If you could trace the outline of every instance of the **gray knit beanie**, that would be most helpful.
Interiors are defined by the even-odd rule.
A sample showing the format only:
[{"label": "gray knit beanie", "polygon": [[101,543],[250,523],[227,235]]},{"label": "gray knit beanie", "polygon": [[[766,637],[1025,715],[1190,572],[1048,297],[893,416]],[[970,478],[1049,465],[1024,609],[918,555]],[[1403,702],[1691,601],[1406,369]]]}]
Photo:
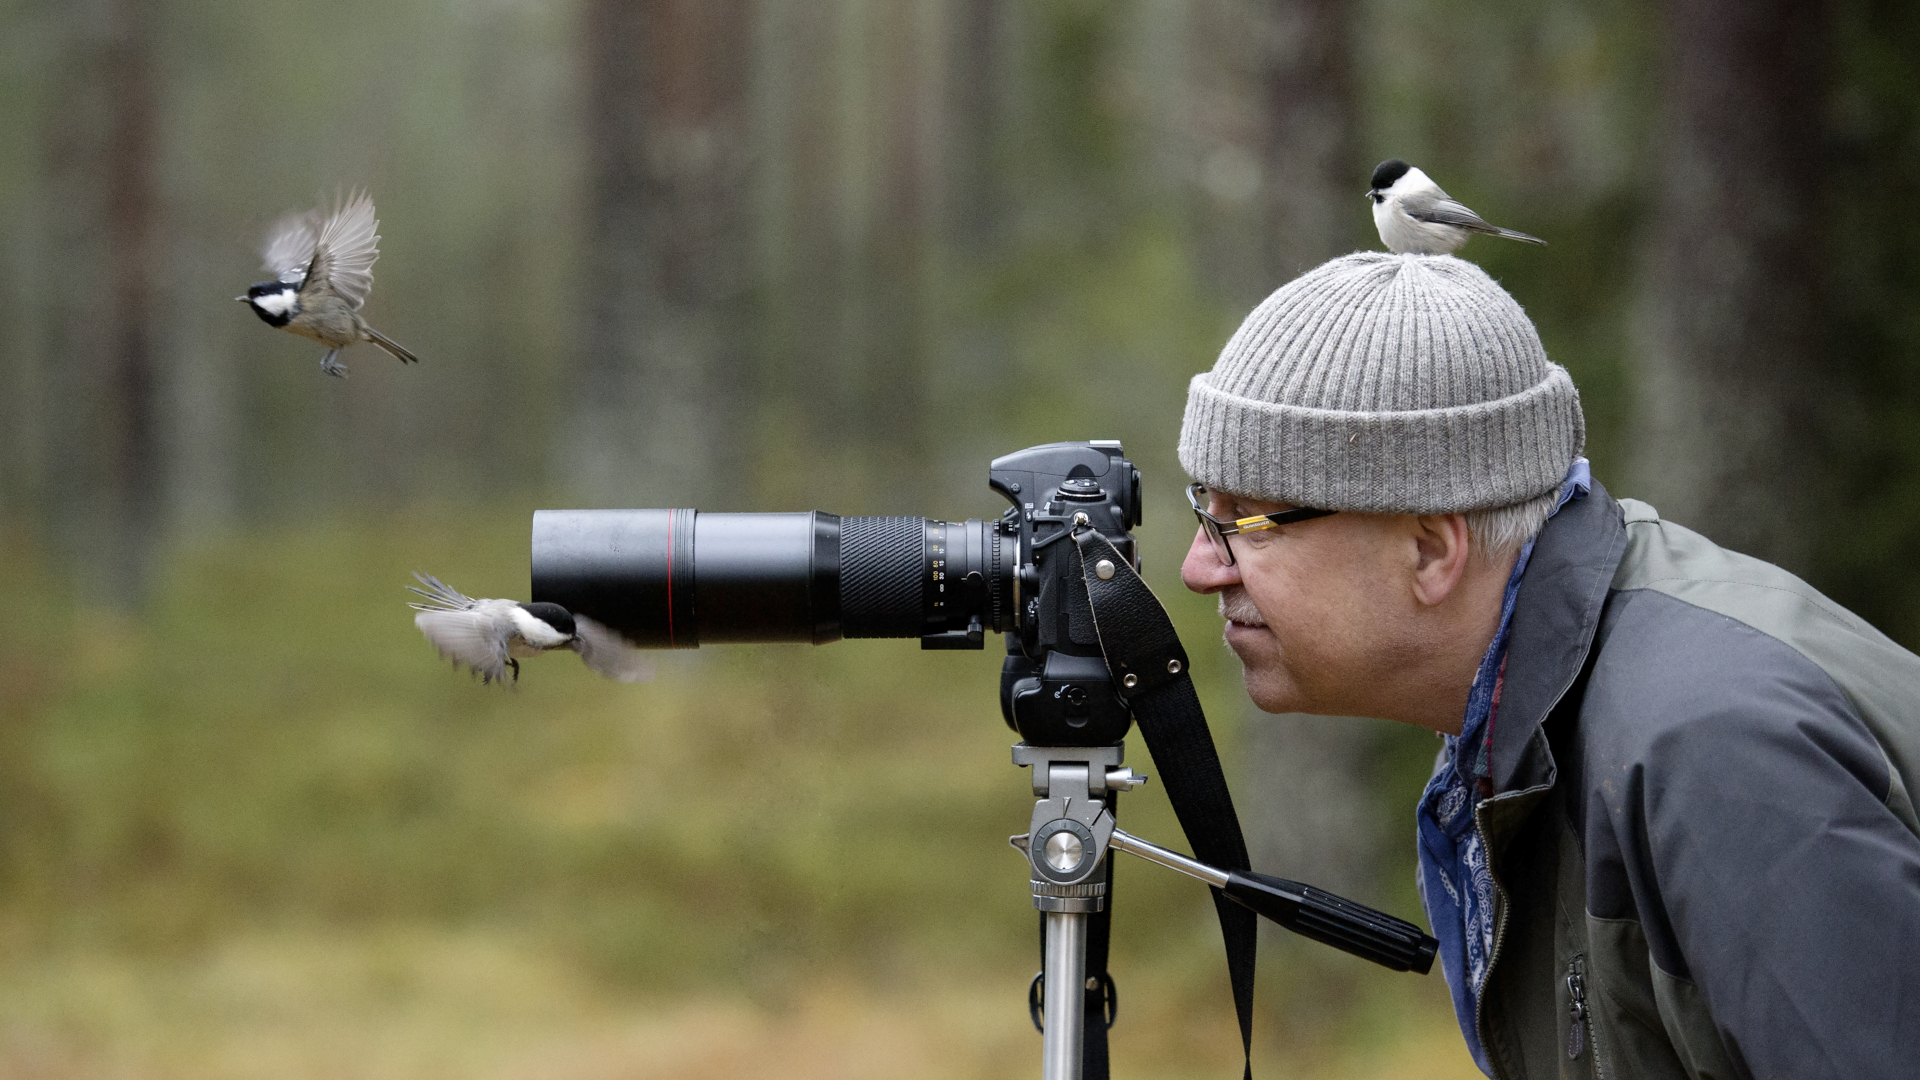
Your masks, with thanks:
[{"label": "gray knit beanie", "polygon": [[1518,303],[1476,265],[1448,256],[1357,253],[1330,260],[1281,287],[1248,315],[1211,370],[1192,378],[1179,445],[1179,460],[1191,476],[1216,489],[1273,501],[1326,509],[1384,512],[1445,513],[1508,505],[1554,490],[1584,446],[1584,417],[1568,371],[1548,360],[1535,329]]}]

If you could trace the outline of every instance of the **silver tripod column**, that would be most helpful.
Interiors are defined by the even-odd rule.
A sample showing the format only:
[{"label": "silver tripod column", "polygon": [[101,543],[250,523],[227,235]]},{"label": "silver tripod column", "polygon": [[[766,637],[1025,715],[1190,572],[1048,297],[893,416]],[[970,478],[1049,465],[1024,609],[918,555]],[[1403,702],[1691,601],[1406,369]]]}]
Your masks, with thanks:
[{"label": "silver tripod column", "polygon": [[1083,1059],[1087,914],[1050,911],[1046,915],[1046,949],[1044,955],[1044,989],[1043,1080],[1081,1080]]},{"label": "silver tripod column", "polygon": [[1013,746],[1014,764],[1032,767],[1033,792],[1037,798],[1028,833],[1011,839],[1029,858],[1033,905],[1045,914],[1046,943],[1042,976],[1043,1080],[1081,1080],[1084,1049],[1088,915],[1103,910],[1107,900],[1105,861],[1115,822],[1105,803],[1109,795],[1143,784],[1146,778],[1120,766],[1123,747],[1037,747],[1023,743]]}]

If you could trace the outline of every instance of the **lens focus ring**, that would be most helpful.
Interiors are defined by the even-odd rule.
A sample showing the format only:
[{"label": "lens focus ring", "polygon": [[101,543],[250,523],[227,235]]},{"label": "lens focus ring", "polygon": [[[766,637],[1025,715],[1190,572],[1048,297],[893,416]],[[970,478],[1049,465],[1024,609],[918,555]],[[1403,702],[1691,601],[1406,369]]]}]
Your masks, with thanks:
[{"label": "lens focus ring", "polygon": [[846,517],[841,519],[840,546],[840,599],[842,635],[847,638],[893,638],[918,636],[922,631],[922,580],[926,518],[917,517]]}]

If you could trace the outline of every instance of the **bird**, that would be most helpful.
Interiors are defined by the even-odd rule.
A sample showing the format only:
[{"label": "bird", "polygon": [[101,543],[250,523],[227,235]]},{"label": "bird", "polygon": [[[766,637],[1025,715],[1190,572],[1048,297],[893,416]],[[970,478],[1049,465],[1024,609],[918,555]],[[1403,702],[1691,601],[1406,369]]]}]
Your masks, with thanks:
[{"label": "bird", "polygon": [[1530,235],[1491,225],[1466,206],[1453,199],[1421,170],[1400,159],[1387,159],[1374,168],[1367,197],[1382,241],[1393,254],[1452,254],[1476,232],[1544,246],[1545,241]]},{"label": "bird", "polygon": [[612,680],[630,683],[650,680],[655,672],[650,658],[606,625],[553,603],[470,598],[427,573],[414,572],[421,587],[408,586],[408,590],[425,599],[426,603],[410,602],[416,627],[456,667],[464,664],[487,684],[504,680],[509,669],[516,685],[520,674],[519,660],[564,648],[577,652],[588,668]]},{"label": "bird", "polygon": [[246,302],[265,323],[324,344],[329,350],[320,361],[323,372],[344,379],[349,371],[337,358],[342,349],[363,340],[377,345],[404,363],[418,362],[414,354],[369,326],[359,312],[372,284],[371,267],[378,257],[374,204],[366,191],[356,191],[343,200],[337,200],[332,214],[322,217],[321,208],[285,216],[270,231],[261,251],[266,269],[276,277],[253,285],[235,300]]}]

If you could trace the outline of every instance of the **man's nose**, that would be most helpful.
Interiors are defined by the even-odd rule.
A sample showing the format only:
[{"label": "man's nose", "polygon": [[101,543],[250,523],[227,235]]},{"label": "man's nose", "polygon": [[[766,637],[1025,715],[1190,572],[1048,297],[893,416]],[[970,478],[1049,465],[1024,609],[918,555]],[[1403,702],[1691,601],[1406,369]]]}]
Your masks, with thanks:
[{"label": "man's nose", "polygon": [[1203,530],[1196,528],[1195,536],[1181,568],[1182,579],[1187,588],[1198,593],[1210,594],[1241,581],[1238,567],[1223,564]]}]

